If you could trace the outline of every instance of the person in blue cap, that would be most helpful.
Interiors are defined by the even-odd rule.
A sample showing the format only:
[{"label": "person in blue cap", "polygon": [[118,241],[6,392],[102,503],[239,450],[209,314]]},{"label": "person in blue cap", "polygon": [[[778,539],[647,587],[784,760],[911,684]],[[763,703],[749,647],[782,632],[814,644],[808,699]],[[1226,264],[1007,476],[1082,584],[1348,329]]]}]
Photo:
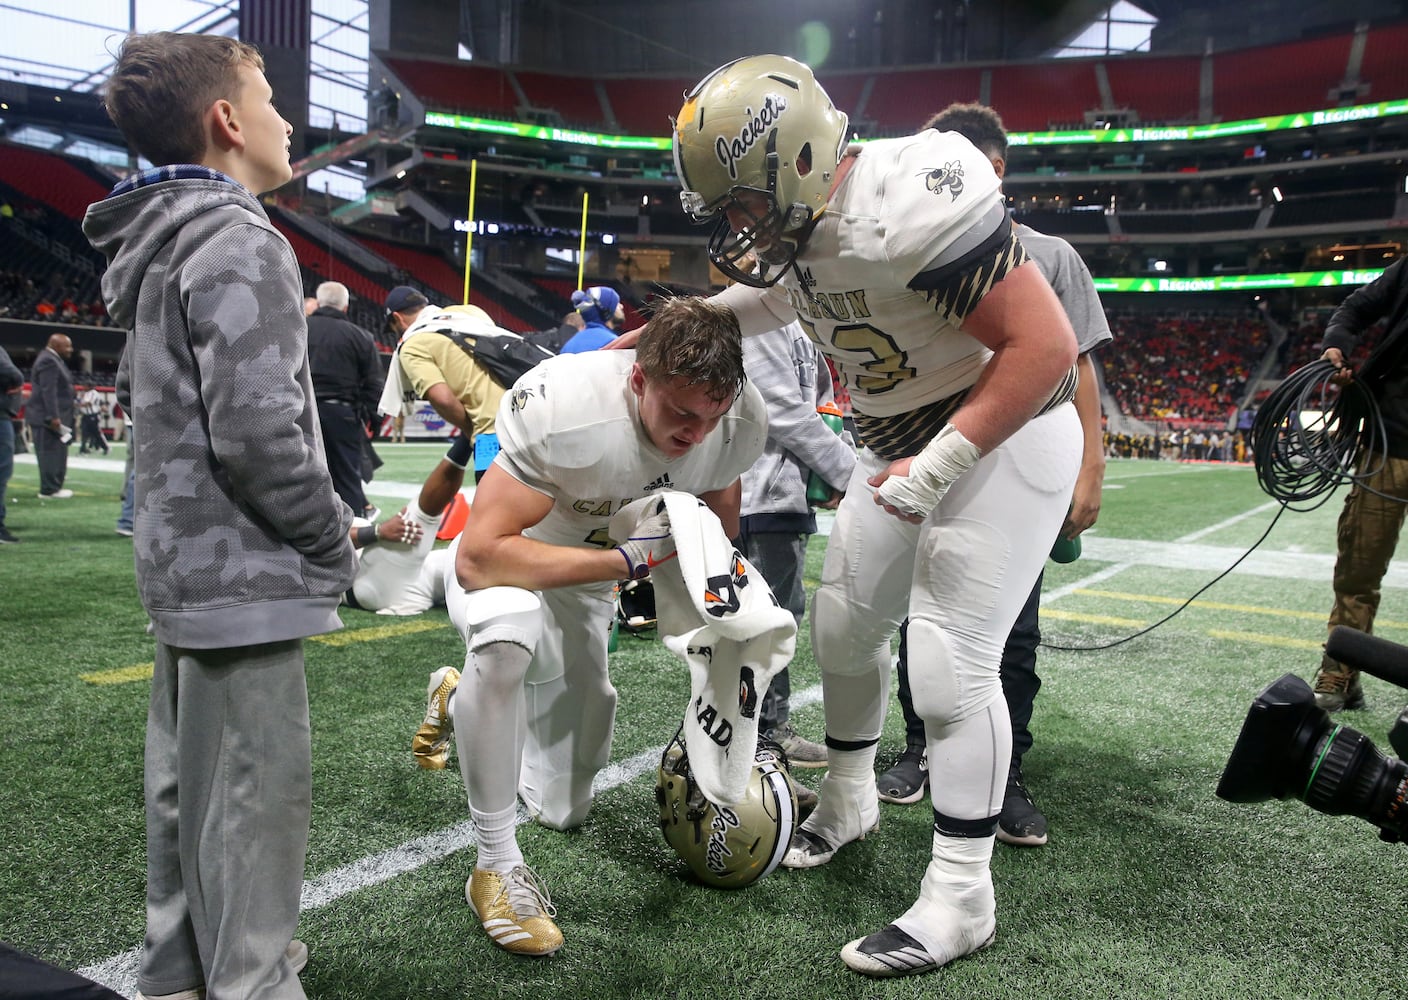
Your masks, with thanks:
[{"label": "person in blue cap", "polygon": [[573,336],[563,345],[561,353],[579,353],[598,349],[616,339],[624,318],[624,313],[619,294],[609,286],[596,286],[583,290],[574,291],[571,303],[586,323],[585,327]]}]

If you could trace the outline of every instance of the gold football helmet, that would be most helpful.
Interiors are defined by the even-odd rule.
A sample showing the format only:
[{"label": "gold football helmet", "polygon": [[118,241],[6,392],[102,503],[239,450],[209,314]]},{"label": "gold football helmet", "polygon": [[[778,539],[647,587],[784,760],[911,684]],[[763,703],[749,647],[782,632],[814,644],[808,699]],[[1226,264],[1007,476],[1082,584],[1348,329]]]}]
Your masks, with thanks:
[{"label": "gold football helmet", "polygon": [[[681,206],[697,223],[717,219],[708,247],[712,261],[729,278],[761,288],[775,283],[795,259],[813,223],[824,210],[848,136],[848,117],[836,109],[807,66],[785,56],[765,55],[736,60],[714,71],[690,91],[673,124],[673,146],[676,170],[682,184]],[[754,272],[739,264],[751,251],[761,266]]]},{"label": "gold football helmet", "polygon": [[720,888],[739,888],[750,885],[773,871],[786,853],[797,827],[797,801],[782,749],[773,741],[759,737],[753,769],[744,799],[732,806],[721,806],[706,799],[692,777],[682,737],[679,732],[663,752],[658,772],[656,796],[664,838],[701,882]]}]

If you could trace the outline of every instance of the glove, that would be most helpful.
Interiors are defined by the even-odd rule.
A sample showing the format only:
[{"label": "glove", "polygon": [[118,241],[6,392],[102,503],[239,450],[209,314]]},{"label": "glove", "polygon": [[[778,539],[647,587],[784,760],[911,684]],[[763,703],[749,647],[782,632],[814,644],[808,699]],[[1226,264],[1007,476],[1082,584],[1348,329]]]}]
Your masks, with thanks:
[{"label": "glove", "polygon": [[652,568],[675,558],[677,554],[665,502],[661,500],[653,513],[639,522],[628,539],[617,548],[626,561],[628,579],[639,580],[648,576]]},{"label": "glove", "polygon": [[882,483],[877,492],[882,501],[912,516],[927,517],[957,479],[981,458],[980,450],[948,423],[912,461],[908,476],[893,476]]}]

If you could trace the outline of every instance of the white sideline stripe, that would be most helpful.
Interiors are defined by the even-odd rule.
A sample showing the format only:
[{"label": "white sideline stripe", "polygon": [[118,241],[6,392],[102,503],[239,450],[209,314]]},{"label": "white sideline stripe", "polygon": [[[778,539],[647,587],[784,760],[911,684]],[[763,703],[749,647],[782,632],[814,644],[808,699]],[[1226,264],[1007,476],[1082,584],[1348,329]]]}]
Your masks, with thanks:
[{"label": "white sideline stripe", "polygon": [[[350,863],[304,883],[300,906],[306,912],[321,908],[357,891],[377,885],[441,860],[455,852],[474,845],[476,838],[471,820],[465,820],[445,829],[413,839],[395,847]],[[135,947],[98,963],[78,969],[77,973],[130,999],[135,996],[140,947]],[[651,749],[609,765],[598,774],[593,784],[594,794],[599,795],[628,783],[658,767],[661,749]],[[799,710],[821,702],[821,685],[814,685],[791,695],[789,702],[792,710]],[[521,824],[532,820],[520,806],[517,822]]]},{"label": "white sideline stripe", "polygon": [[[1190,533],[1171,542],[1153,542],[1105,537],[1092,533],[1082,535],[1082,554],[1096,560],[1109,560],[1111,564],[1086,577],[1059,588],[1044,591],[1039,602],[1046,605],[1083,588],[1089,588],[1137,565],[1218,573],[1230,567],[1247,550],[1241,546],[1200,545],[1196,542],[1212,533],[1257,516],[1267,515],[1279,505],[1272,500],[1216,524]],[[1295,580],[1331,578],[1336,556],[1332,554],[1255,551],[1238,565],[1232,574]],[[1383,587],[1408,588],[1408,564],[1393,563],[1382,580]]]},{"label": "white sideline stripe", "polygon": [[[369,497],[390,497],[398,499],[410,499],[418,496],[422,487],[422,483],[384,480],[378,479],[366,484],[366,491]],[[125,459],[96,458],[74,455],[68,459],[68,468],[86,471],[112,472],[120,474],[125,471]],[[16,465],[37,465],[36,457],[32,452],[13,456]],[[475,485],[468,483],[461,491],[468,499],[472,499]],[[440,451],[444,446],[437,446]]]}]

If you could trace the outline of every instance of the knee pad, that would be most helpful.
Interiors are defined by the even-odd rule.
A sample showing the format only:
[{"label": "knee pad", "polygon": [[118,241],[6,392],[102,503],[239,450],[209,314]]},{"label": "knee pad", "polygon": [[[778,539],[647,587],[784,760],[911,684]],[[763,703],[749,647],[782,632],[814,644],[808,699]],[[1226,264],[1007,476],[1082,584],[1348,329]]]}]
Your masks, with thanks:
[{"label": "knee pad", "polygon": [[996,661],[989,668],[976,666],[956,649],[952,633],[930,620],[914,617],[910,620],[907,645],[909,658],[908,671],[914,710],[926,722],[942,726],[961,720],[1002,698],[1002,690]]},{"label": "knee pad", "polygon": [[510,642],[523,647],[531,654],[535,652],[543,631],[543,609],[541,601],[536,593],[516,587],[491,587],[466,594],[465,606],[465,627],[468,649],[472,652],[494,642]]},{"label": "knee pad", "polygon": [[554,830],[565,831],[581,825],[589,814],[593,803],[592,783],[596,772],[583,772],[574,774],[556,774],[545,779],[541,797],[528,787],[528,782],[521,782],[519,793],[529,814],[540,824]]},{"label": "knee pad", "polygon": [[889,641],[897,624],[874,616],[859,617],[838,591],[824,587],[816,591],[811,610],[811,634],[814,657],[823,672],[841,675],[858,675],[889,668]]}]

